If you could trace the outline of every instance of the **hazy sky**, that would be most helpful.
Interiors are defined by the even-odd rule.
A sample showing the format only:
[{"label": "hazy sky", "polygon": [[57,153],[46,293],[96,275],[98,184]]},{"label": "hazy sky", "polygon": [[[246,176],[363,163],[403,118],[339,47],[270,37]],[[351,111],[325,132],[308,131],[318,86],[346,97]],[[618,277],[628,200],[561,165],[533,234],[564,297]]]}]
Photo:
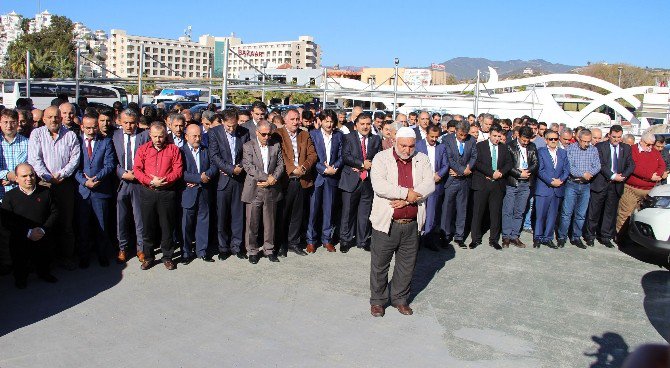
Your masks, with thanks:
[{"label": "hazy sky", "polygon": [[0,0],[0,15],[13,10],[27,17],[33,17],[38,8],[82,22],[92,29],[124,29],[130,34],[169,38],[178,38],[188,25],[192,26],[194,39],[203,34],[225,36],[233,32],[245,42],[296,40],[299,35],[311,35],[323,49],[323,65],[392,66],[394,57],[399,57],[401,66],[425,66],[460,56],[482,57],[494,60],[524,59],[544,59],[550,62],[584,66],[588,61],[622,62],[642,66],[670,68],[670,46],[667,23],[670,15],[670,0],[652,0],[630,1],[621,0],[503,1],[490,0],[432,1],[426,0],[346,1],[228,1],[192,0],[188,1],[66,0]]}]

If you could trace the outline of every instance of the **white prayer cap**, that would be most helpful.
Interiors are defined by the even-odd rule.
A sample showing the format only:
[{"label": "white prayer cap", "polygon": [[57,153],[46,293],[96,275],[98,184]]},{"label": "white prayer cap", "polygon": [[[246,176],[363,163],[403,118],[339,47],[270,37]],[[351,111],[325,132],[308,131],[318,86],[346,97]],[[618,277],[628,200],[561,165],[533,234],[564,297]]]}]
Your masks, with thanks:
[{"label": "white prayer cap", "polygon": [[399,138],[416,138],[416,136],[415,132],[412,128],[406,127],[402,127],[396,131],[396,139]]}]

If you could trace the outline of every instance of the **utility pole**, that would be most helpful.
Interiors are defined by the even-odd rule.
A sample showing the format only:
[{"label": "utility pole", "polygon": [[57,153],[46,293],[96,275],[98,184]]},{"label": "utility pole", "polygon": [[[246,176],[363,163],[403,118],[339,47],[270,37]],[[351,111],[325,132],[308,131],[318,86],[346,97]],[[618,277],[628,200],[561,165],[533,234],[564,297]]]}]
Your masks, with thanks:
[{"label": "utility pole", "polygon": [[398,70],[399,60],[396,56],[396,58],[394,58],[394,92],[393,115],[392,117],[394,122],[396,121],[397,109],[398,108],[397,103],[397,99],[398,77]]},{"label": "utility pole", "polygon": [[227,73],[228,75],[229,51],[229,40],[227,37],[224,42],[223,59],[222,82],[222,88],[221,107],[223,111],[226,107],[227,101],[227,84],[228,80]]},{"label": "utility pole", "polygon": [[138,104],[141,110],[142,105],[143,89],[143,82],[142,78],[144,69],[144,63],[145,45],[141,43],[140,48],[139,62],[140,62],[138,69]]},{"label": "utility pole", "polygon": [[[26,51],[26,97],[29,98],[31,97],[30,92],[31,92],[30,79],[30,51]],[[20,95],[20,90],[19,93]]]},{"label": "utility pole", "polygon": [[75,101],[78,105],[79,101],[80,93],[80,49],[77,45],[76,56],[76,61],[75,82]]}]

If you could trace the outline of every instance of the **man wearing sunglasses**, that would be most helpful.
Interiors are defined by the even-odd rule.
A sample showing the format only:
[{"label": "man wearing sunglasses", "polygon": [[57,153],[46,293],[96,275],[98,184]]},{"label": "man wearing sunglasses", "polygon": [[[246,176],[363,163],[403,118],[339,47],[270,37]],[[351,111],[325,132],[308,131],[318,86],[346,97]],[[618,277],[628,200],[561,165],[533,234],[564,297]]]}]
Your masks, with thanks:
[{"label": "man wearing sunglasses", "polygon": [[565,182],[569,175],[569,168],[567,155],[564,149],[558,147],[559,141],[559,134],[551,130],[547,130],[544,136],[547,146],[537,149],[539,167],[535,187],[535,217],[534,238],[533,247],[538,248],[543,245],[555,248],[556,246],[553,242],[554,231],[558,214],[560,202],[565,194]]}]

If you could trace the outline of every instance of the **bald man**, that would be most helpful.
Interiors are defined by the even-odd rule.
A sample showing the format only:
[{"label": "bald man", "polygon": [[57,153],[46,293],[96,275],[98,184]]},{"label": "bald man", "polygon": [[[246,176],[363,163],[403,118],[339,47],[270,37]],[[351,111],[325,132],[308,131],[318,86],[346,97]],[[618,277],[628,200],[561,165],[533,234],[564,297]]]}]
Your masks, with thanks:
[{"label": "bald man", "polygon": [[63,103],[58,106],[61,116],[62,124],[68,129],[74,132],[78,136],[82,134],[79,124],[77,124],[75,120],[76,118],[76,109],[74,105],[68,102]]}]

